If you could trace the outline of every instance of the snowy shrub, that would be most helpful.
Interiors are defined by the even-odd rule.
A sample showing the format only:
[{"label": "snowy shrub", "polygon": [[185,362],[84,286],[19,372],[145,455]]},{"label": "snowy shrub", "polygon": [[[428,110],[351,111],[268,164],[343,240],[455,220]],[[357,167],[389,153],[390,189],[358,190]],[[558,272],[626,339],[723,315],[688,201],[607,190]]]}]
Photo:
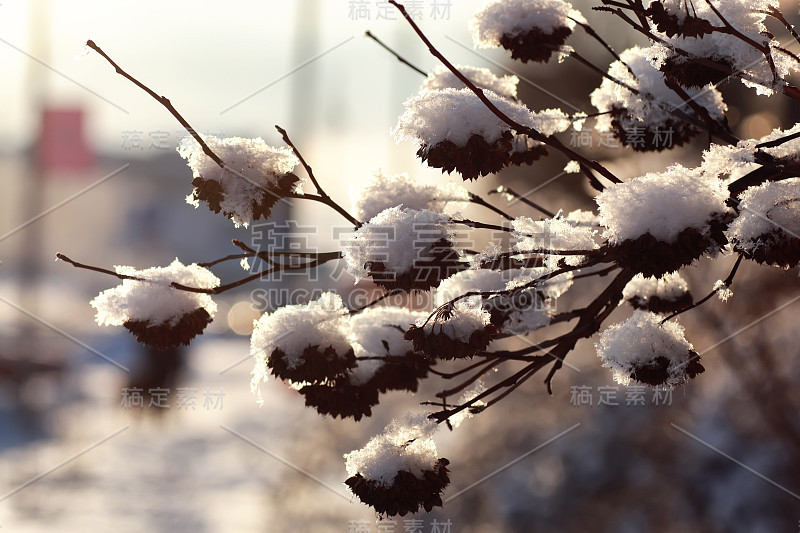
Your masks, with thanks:
[{"label": "snowy shrub", "polygon": [[[161,349],[187,343],[207,326],[216,309],[211,296],[289,271],[306,272],[338,262],[337,277],[322,295],[265,314],[255,322],[250,350],[255,363],[251,385],[256,393],[270,374],[297,390],[305,403],[323,415],[357,420],[370,416],[387,391],[417,391],[424,378],[444,383],[425,413],[394,422],[360,449],[345,455],[350,490],[382,515],[402,515],[442,505],[442,494],[449,482],[448,460],[439,456],[432,436],[441,423],[453,429],[469,416],[489,411],[542,369],[550,368],[544,381],[549,393],[565,361],[582,339],[594,339],[598,356],[615,381],[669,389],[686,384],[705,370],[676,318],[703,304],[732,297],[734,279],[744,259],[788,269],[800,263],[800,124],[786,124],[761,139],[740,139],[729,125],[723,80],[736,78],[749,88],[755,113],[761,98],[774,94],[798,103],[800,90],[787,81],[800,59],[774,37],[766,22],[773,18],[784,36],[800,41],[775,0],[650,0],[626,3],[604,0],[591,13],[633,28],[650,43],[617,53],[570,4],[559,0],[487,0],[468,23],[477,47],[503,47],[522,62],[575,61],[604,78],[593,87],[580,87],[597,114],[537,108],[518,97],[519,78],[476,67],[452,65],[397,1],[390,0],[440,64],[427,74],[418,93],[410,96],[391,134],[396,141],[413,141],[421,161],[448,174],[455,170],[463,181],[432,183],[376,170],[362,181],[352,180],[350,211],[328,194],[285,130],[278,128],[286,147],[270,147],[261,139],[202,137],[163,97],[156,98],[192,134],[178,148],[194,174],[187,201],[197,207],[201,201],[239,226],[268,217],[277,201],[287,198],[332,210],[352,226],[340,249],[324,252],[275,245],[258,250],[234,239],[238,252],[208,263],[185,266],[176,260],[167,268],[95,267],[58,255],[72,265],[121,279],[121,284],[91,301],[100,325],[123,325],[144,343]],[[502,175],[508,167],[536,164],[545,157],[598,192],[593,199],[573,188],[592,208],[562,214],[561,206],[543,206],[534,192],[518,194]],[[731,254],[737,257],[728,277],[701,291],[708,295],[695,301],[681,272],[687,266],[726,262]],[[623,146],[601,156],[566,141],[570,132],[614,136]],[[607,63],[596,64],[565,43],[575,30],[608,53]],[[244,277],[222,284],[210,269],[228,261],[259,265]],[[356,307],[333,291],[356,283],[366,289],[372,300]],[[87,45],[139,87],[144,87],[90,40]],[[685,146],[667,165],[644,152],[671,150]],[[461,214],[473,206],[491,213],[491,220],[474,220]],[[501,183],[490,188],[470,181],[496,172]],[[466,230],[482,235],[474,246],[459,239]],[[540,177],[536,166],[526,171],[533,181]],[[388,49],[418,73],[426,73]],[[510,203],[492,202],[486,192]],[[519,339],[533,331],[535,342]],[[574,47],[586,46],[574,35]],[[305,178],[293,173],[301,165]]]}]

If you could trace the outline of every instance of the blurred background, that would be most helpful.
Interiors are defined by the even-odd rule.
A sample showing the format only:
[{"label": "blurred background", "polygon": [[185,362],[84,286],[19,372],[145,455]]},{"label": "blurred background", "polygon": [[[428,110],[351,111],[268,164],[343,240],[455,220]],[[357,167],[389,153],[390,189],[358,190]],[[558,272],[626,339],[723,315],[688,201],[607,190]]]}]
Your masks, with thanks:
[{"label": "blurred background", "polygon": [[[409,142],[397,146],[388,132],[423,79],[363,36],[367,28],[427,72],[437,63],[386,1],[302,0],[279,2],[137,2],[2,0],[0,7],[0,327],[0,526],[5,531],[211,531],[456,531],[761,532],[796,531],[800,520],[800,375],[797,273],[743,264],[729,302],[714,300],[681,318],[707,372],[669,397],[634,401],[599,364],[590,341],[581,342],[569,360],[580,372],[562,368],[549,397],[539,378],[456,431],[439,433],[439,453],[451,460],[452,481],[443,510],[381,522],[346,490],[343,454],[360,447],[390,420],[432,398],[442,383],[426,383],[417,395],[392,393],[362,422],[334,421],[303,407],[303,398],[277,381],[262,386],[265,403],[260,409],[250,391],[249,335],[253,319],[277,305],[264,294],[307,295],[314,289],[353,290],[353,281],[332,266],[313,274],[259,282],[221,298],[215,322],[185,351],[147,353],[121,328],[98,328],[88,301],[117,280],[52,261],[57,251],[92,265],[165,266],[177,256],[185,263],[208,261],[234,252],[232,237],[258,246],[269,233],[309,250],[335,250],[348,224],[316,204],[282,204],[272,225],[236,229],[228,220],[183,202],[191,190],[191,172],[174,149],[186,132],[162,106],[123,78],[95,53],[85,53],[84,43],[91,38],[123,68],[170,101],[201,134],[264,138],[270,145],[282,145],[273,125],[285,127],[326,189],[341,205],[349,206],[349,187],[376,168],[442,184],[452,178],[420,165]],[[474,50],[466,25],[479,0],[420,0],[407,3],[425,32],[451,61],[520,75],[520,97],[532,108],[592,112],[588,96],[601,77],[571,61],[533,66],[509,62],[501,50]],[[563,174],[564,159],[557,153],[529,168],[511,169],[468,185],[481,196],[503,182],[555,211],[591,207],[592,194],[580,176]],[[730,124],[741,137],[757,137],[800,120],[799,107],[780,95],[765,99],[735,83],[723,87]],[[707,138],[675,151],[635,157],[594,137],[581,148],[622,176],[631,177],[678,162],[696,165]],[[607,15],[591,12],[589,2],[574,3],[618,52],[644,41]],[[734,257],[695,264],[685,270],[696,298],[728,274]],[[578,30],[568,43],[605,70],[610,57]],[[565,309],[585,302],[602,281],[558,302]],[[168,392],[133,404],[130,391],[156,387]],[[237,264],[214,269],[225,282],[245,275]],[[464,215],[487,222],[501,222],[491,211],[469,208]],[[775,26],[776,36],[796,53],[800,47]],[[797,23],[797,4],[782,3],[783,13]],[[518,204],[504,207],[511,214],[535,216]],[[476,247],[495,236],[475,233]],[[622,308],[608,322],[623,320],[630,311]],[[509,341],[499,347],[521,347],[525,341]]]}]

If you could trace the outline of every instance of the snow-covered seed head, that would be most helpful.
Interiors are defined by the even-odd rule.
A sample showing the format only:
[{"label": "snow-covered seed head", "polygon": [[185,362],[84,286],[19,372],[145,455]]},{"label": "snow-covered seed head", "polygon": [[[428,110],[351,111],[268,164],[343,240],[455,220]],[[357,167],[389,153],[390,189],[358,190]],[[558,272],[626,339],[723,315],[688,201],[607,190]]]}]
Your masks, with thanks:
[{"label": "snow-covered seed head", "polygon": [[[661,5],[657,2],[652,3],[644,13],[655,21],[660,33],[658,43],[654,44],[651,59],[655,67],[661,70],[668,79],[687,88],[701,89],[712,83],[718,83],[734,73],[747,86],[756,88],[758,94],[771,94],[785,86],[784,77],[797,66],[790,56],[780,50],[780,43],[773,39],[764,23],[767,14],[779,6],[775,0],[734,0],[719,2],[695,2],[687,3],[681,0],[662,0]],[[721,17],[737,30],[737,35],[714,29],[721,27]],[[759,48],[768,50],[769,60]],[[758,43],[758,48],[750,43]]]},{"label": "snow-covered seed head", "polygon": [[173,283],[200,289],[214,289],[221,281],[208,270],[195,264],[185,266],[176,259],[167,267],[154,267],[140,271],[128,266],[115,266],[116,273],[139,279],[126,279],[118,286],[101,293],[89,303],[97,310],[96,320],[99,325],[121,325],[133,333],[141,343],[159,349],[165,349],[189,344],[190,340],[202,332],[211,321],[217,307],[209,294],[174,289]]},{"label": "snow-covered seed head", "polygon": [[437,285],[440,281],[465,268],[466,264],[460,261],[458,254],[453,247],[454,230],[448,216],[428,210],[417,210],[394,207],[383,211],[357,230],[344,246],[343,254],[348,270],[358,279],[370,277],[373,282],[389,290],[427,290]]},{"label": "snow-covered seed head", "polygon": [[595,199],[599,207],[600,221],[605,230],[603,235],[615,249],[615,260],[620,266],[633,269],[645,276],[660,277],[690,264],[707,252],[719,251],[727,242],[724,234],[728,192],[722,180],[713,175],[708,175],[697,169],[688,169],[678,164],[661,173],[653,173],[608,187]]},{"label": "snow-covered seed head", "polygon": [[406,332],[405,338],[413,343],[415,350],[436,359],[446,360],[468,358],[486,349],[492,339],[497,333],[497,329],[491,322],[491,315],[482,306],[479,300],[463,299],[453,304],[449,303],[440,307],[435,316],[430,319],[421,319]]},{"label": "snow-covered seed head", "polygon": [[[470,89],[445,88],[424,91],[404,102],[405,109],[392,133],[398,141],[409,139],[419,143],[417,155],[430,166],[450,172],[457,170],[464,179],[476,179],[480,176],[499,171],[509,163],[511,153],[514,148],[514,138],[511,127],[492,113]],[[523,105],[501,97],[488,89],[484,94],[499,110],[518,123],[530,125],[533,117],[532,113]]]},{"label": "snow-covered seed head", "polygon": [[347,334],[347,311],[338,295],[326,292],[317,300],[305,305],[285,306],[271,314],[266,313],[256,322],[251,338],[251,354],[256,360],[252,383],[254,391],[266,379],[268,370],[278,378],[299,382],[318,383],[343,374],[355,365],[355,356]]},{"label": "snow-covered seed head", "polygon": [[644,311],[635,311],[632,317],[622,323],[610,326],[600,336],[596,345],[598,355],[604,362],[603,366],[611,369],[615,381],[622,385],[628,385],[631,381],[656,387],[672,388],[693,378],[705,370],[699,361],[699,355],[693,351],[692,346],[685,338],[683,329],[675,320],[661,324],[662,317],[656,314]]},{"label": "snow-covered seed head", "polygon": [[[603,79],[599,88],[590,94],[592,103],[601,113],[608,113],[597,118],[597,129],[602,132],[610,131],[624,145],[636,151],[659,151],[683,145],[701,130],[695,125],[676,116],[673,110],[677,109],[693,117],[694,111],[685,105],[681,98],[665,84],[663,74],[651,64],[654,47],[648,48],[633,47],[620,54],[621,60],[611,64],[608,72],[611,77],[638,91],[639,95],[609,79]],[[707,110],[710,117],[720,121],[726,108],[717,89],[690,89],[686,92],[692,100]]]},{"label": "snow-covered seed head", "polygon": [[261,138],[251,139],[237,137],[221,138],[210,136],[205,139],[207,144],[225,162],[225,169],[221,167],[205,154],[199,144],[191,138],[183,139],[177,151],[185,158],[193,173],[194,190],[187,198],[187,202],[197,207],[200,201],[206,202],[210,210],[216,213],[221,212],[232,220],[237,227],[241,225],[247,226],[251,220],[267,219],[274,205],[281,199],[299,190],[300,178],[291,173],[299,161],[292,151],[286,148],[274,148],[265,144]]},{"label": "snow-covered seed head", "polygon": [[357,356],[380,359],[361,360],[350,376],[352,382],[376,387],[382,393],[391,390],[404,390],[416,392],[419,380],[427,375],[431,360],[414,352],[413,345],[403,335],[415,321],[426,318],[429,313],[413,311],[401,307],[385,306],[366,309],[350,318],[350,337]]},{"label": "snow-covered seed head", "polygon": [[386,306],[367,309],[349,318],[348,336],[358,360],[354,366],[341,375],[320,383],[305,385],[298,390],[304,397],[306,405],[314,408],[321,414],[344,418],[350,417],[357,421],[372,414],[371,408],[379,403],[379,395],[390,390],[405,390],[416,392],[419,380],[426,377],[430,366],[429,359],[413,352],[413,345],[403,337],[405,331],[414,321],[428,315],[424,313],[410,311],[404,308]]},{"label": "snow-covered seed head", "polygon": [[449,483],[448,459],[437,457],[436,446],[432,438],[437,425],[422,415],[408,415],[405,420],[395,420],[385,429],[384,433],[372,438],[365,447],[345,454],[347,472],[350,476],[345,482],[353,493],[364,503],[371,506],[381,515],[394,516],[417,512],[421,507],[429,512],[436,506],[442,506],[441,493]]},{"label": "snow-covered seed head", "polygon": [[547,62],[551,56],[566,41],[575,25],[574,19],[584,22],[583,17],[572,8],[571,4],[558,0],[491,0],[475,13],[470,23],[474,44],[484,48],[501,46],[511,52],[511,58],[523,61]]},{"label": "snow-covered seed head", "polygon": [[651,277],[645,277],[639,274],[633,278],[623,290],[623,297],[633,308],[658,313],[672,313],[683,309],[694,303],[687,282],[676,272],[667,274],[661,278]]},{"label": "snow-covered seed head", "polygon": [[755,261],[784,268],[791,268],[800,264],[800,178],[794,178],[777,182],[768,182],[745,190],[739,197],[739,216],[730,224],[727,235],[733,244],[734,250]]}]

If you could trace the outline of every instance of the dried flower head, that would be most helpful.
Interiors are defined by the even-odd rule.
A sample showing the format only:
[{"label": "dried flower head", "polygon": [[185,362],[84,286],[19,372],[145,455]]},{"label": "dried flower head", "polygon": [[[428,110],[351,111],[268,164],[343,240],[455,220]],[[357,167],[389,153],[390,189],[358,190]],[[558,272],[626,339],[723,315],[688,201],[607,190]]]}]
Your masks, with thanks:
[{"label": "dried flower head", "polygon": [[125,279],[117,287],[104,291],[91,301],[91,306],[97,310],[96,320],[99,325],[121,325],[133,333],[140,342],[158,349],[164,349],[188,344],[191,339],[202,332],[211,321],[216,310],[216,305],[209,294],[175,289],[172,283],[200,289],[214,289],[221,281],[208,270],[195,264],[185,266],[176,258],[168,267],[155,267],[139,271],[132,267],[124,266],[115,267],[116,273],[137,279]]},{"label": "dried flower head", "polygon": [[237,137],[221,138],[210,136],[205,141],[226,165],[222,168],[204,153],[199,144],[192,138],[183,139],[178,149],[181,156],[185,158],[193,172],[194,190],[186,201],[197,208],[203,200],[214,213],[221,212],[232,220],[236,226],[247,226],[250,221],[269,217],[272,208],[281,199],[299,190],[300,178],[291,173],[299,161],[292,151],[286,148],[274,148],[267,145],[261,138],[251,139]]}]

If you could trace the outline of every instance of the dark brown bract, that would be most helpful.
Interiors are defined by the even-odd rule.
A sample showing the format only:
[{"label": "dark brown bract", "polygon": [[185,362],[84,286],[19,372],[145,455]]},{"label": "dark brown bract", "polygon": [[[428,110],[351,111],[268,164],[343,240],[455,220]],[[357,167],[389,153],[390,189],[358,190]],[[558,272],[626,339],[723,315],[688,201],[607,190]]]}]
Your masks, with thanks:
[{"label": "dark brown bract", "polygon": [[[291,194],[300,178],[291,173],[278,176],[275,183],[263,187],[264,194],[261,200],[252,200],[252,220],[257,220],[261,218],[268,219],[272,208],[279,200]],[[206,202],[210,210],[215,213],[221,213],[230,218],[236,214],[222,210],[221,203],[225,197],[225,192],[220,182],[215,180],[207,180],[199,176],[193,179],[192,183],[195,187],[192,193],[194,199]]]},{"label": "dark brown bract", "polygon": [[753,240],[759,244],[754,247],[744,247],[738,242],[734,242],[733,251],[741,253],[747,258],[763,264],[771,265],[787,269],[800,265],[800,240],[777,227],[772,231],[761,235]]},{"label": "dark brown bract", "polygon": [[177,347],[181,345],[189,345],[192,338],[201,333],[212,320],[210,314],[202,307],[182,316],[175,325],[164,323],[152,326],[149,320],[137,320],[129,319],[122,325],[135,336],[138,341],[145,345],[161,350]]},{"label": "dark brown bract", "polygon": [[673,313],[686,308],[693,303],[693,298],[690,292],[686,291],[681,293],[678,297],[669,299],[654,295],[643,297],[636,295],[628,300],[629,304],[635,309],[649,311],[654,313],[663,314]]},{"label": "dark brown bract", "polygon": [[302,353],[298,356],[299,362],[293,366],[289,365],[285,353],[279,348],[274,349],[267,361],[267,366],[276,377],[297,382],[317,383],[332,379],[344,373],[355,366],[356,360],[352,348],[344,353],[339,353],[331,346],[322,349],[317,345],[312,345],[304,349]]},{"label": "dark brown bract", "polygon": [[673,52],[665,60],[660,69],[667,79],[686,88],[702,88],[709,84],[716,84],[727,78],[735,70],[730,63],[720,60],[707,59],[718,68],[690,59]]},{"label": "dark brown bract", "polygon": [[[660,356],[646,363],[634,363],[630,376],[634,381],[651,386],[657,386],[664,385],[670,378],[670,360],[666,357]],[[699,363],[699,355],[691,349],[688,354],[688,361],[682,364],[678,363],[680,372],[684,374],[684,380],[693,379],[699,374],[705,371],[704,367]]]},{"label": "dark brown bract", "polygon": [[651,276],[660,277],[668,273],[676,271],[700,258],[706,252],[712,250],[720,250],[728,243],[724,233],[725,225],[722,221],[716,219],[710,221],[706,233],[694,228],[687,228],[680,232],[673,242],[665,242],[657,240],[651,233],[646,233],[635,239],[628,239],[615,246],[614,258],[620,267],[629,268],[647,277]]},{"label": "dark brown bract", "polygon": [[701,131],[698,127],[689,122],[669,117],[657,124],[650,123],[646,124],[637,120],[631,116],[626,108],[615,106],[610,110],[612,130],[614,136],[624,146],[628,146],[635,151],[645,152],[660,151],[681,146],[685,144]]},{"label": "dark brown bract", "polygon": [[445,140],[430,146],[423,143],[417,151],[417,156],[431,167],[440,168],[449,173],[455,170],[460,173],[464,180],[473,180],[491,173],[497,172],[509,164],[513,145],[513,137],[510,130],[504,132],[498,139],[491,143],[487,142],[480,134],[472,134],[464,146],[458,146],[449,140]]},{"label": "dark brown bract", "polygon": [[449,483],[448,459],[441,458],[436,461],[433,470],[425,470],[421,479],[408,471],[399,471],[391,485],[387,486],[379,481],[366,479],[360,474],[353,475],[345,481],[355,495],[364,503],[373,507],[378,514],[390,516],[403,515],[417,512],[422,506],[428,513],[436,506],[442,507],[441,493]]},{"label": "dark brown bract", "polygon": [[405,339],[412,341],[415,350],[436,359],[447,360],[469,358],[481,351],[485,350],[497,332],[496,326],[489,324],[482,329],[474,331],[467,342],[452,338],[440,331],[435,331],[440,328],[434,323],[431,328],[411,326],[405,335]]},{"label": "dark brown bract", "polygon": [[547,32],[535,27],[526,32],[515,35],[503,34],[500,39],[501,46],[511,52],[512,59],[518,59],[524,63],[529,61],[540,62],[547,62],[551,56],[566,40],[573,31],[567,26],[562,26]]},{"label": "dark brown bract", "polygon": [[661,2],[655,0],[645,11],[645,15],[651,19],[656,26],[659,32],[665,33],[669,37],[673,37],[677,35],[684,37],[700,37],[714,32],[712,24],[707,20],[685,13],[682,21],[678,16],[667,12]]}]

